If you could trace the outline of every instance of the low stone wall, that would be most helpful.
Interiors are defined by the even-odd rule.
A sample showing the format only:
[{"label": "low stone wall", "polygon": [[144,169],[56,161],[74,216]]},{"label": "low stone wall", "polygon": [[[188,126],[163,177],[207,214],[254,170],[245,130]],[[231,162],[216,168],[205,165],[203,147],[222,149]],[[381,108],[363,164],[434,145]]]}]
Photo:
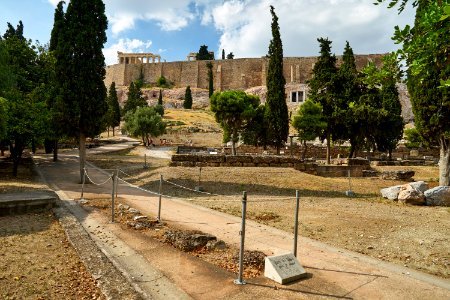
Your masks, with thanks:
[{"label": "low stone wall", "polygon": [[208,166],[211,167],[291,167],[304,172],[315,173],[316,164],[313,162],[305,162],[299,158],[283,156],[274,156],[270,155],[266,156],[236,155],[237,156],[218,154],[220,155],[196,154],[173,154],[172,159],[171,166],[198,167]]},{"label": "low stone wall", "polygon": [[363,172],[369,169],[367,166],[359,165],[355,165],[347,166],[343,165],[339,166],[331,165],[317,165],[316,168],[316,175],[324,177],[346,177],[350,175],[350,177],[364,177],[369,176]]}]

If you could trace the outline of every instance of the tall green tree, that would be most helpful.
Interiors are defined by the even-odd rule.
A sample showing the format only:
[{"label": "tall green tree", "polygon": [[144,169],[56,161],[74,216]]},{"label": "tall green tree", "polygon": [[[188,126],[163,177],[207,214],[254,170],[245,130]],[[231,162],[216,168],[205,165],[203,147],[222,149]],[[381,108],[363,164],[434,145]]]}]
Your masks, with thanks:
[{"label": "tall green tree", "polygon": [[[439,174],[439,185],[450,186],[450,121],[450,86],[448,82],[450,78],[449,36],[450,28],[450,0],[431,1],[418,0],[412,2],[416,7],[415,23],[413,27],[407,26],[403,29],[396,26],[393,39],[404,46],[399,52],[406,61],[407,69],[407,85],[411,100],[417,129],[424,138],[430,141],[438,141],[440,149]],[[389,8],[399,3],[401,12],[408,1],[389,1],[377,0],[377,2],[389,2]]]},{"label": "tall green tree", "polygon": [[46,76],[45,71],[40,65],[37,46],[31,44],[31,40],[26,40],[23,35],[23,24],[19,21],[19,25],[15,28],[8,23],[8,27],[7,31],[4,35],[4,40],[0,41],[0,51],[3,57],[0,60],[0,69],[7,73],[0,76],[7,78],[5,82],[0,83],[0,97],[5,98],[2,101],[3,110],[5,115],[3,122],[6,126],[6,135],[3,131],[4,140],[1,144],[5,143],[9,145],[10,153],[13,163],[13,176],[17,176],[18,169],[22,154],[26,147],[31,146],[33,142],[40,141],[45,134],[45,124],[47,121],[48,111],[45,102],[38,97],[41,84],[45,84],[45,80]]},{"label": "tall green tree", "polygon": [[115,82],[112,82],[109,89],[107,101],[108,103],[108,110],[106,116],[107,120],[106,121],[108,128],[108,137],[109,135],[109,130],[110,126],[112,128],[113,136],[115,135],[115,127],[119,126],[120,125],[120,121],[121,115],[119,102],[116,89]]},{"label": "tall green tree", "polygon": [[193,99],[192,100],[192,95],[191,91],[190,86],[187,86],[185,91],[185,95],[183,104],[183,108],[188,109],[192,109]]},{"label": "tall green tree", "polygon": [[214,92],[214,87],[213,70],[213,64],[210,62],[209,61],[206,65],[208,69],[208,85],[209,97],[211,97]]},{"label": "tall green tree", "polygon": [[268,65],[268,73],[266,79],[267,92],[266,103],[265,116],[268,126],[268,143],[276,148],[278,154],[280,153],[280,149],[287,140],[289,132],[289,121],[288,110],[285,97],[285,79],[283,73],[283,52],[282,43],[280,35],[280,29],[278,23],[278,18],[274,11],[274,7],[270,5],[270,10],[272,17],[271,29],[272,31],[272,39],[269,46],[268,56],[269,60]]},{"label": "tall green tree", "polygon": [[225,51],[226,50],[222,49],[222,60],[226,59],[225,58]]},{"label": "tall green tree", "polygon": [[297,113],[293,118],[292,125],[297,131],[300,139],[303,143],[303,147],[302,159],[305,159],[307,150],[307,141],[311,141],[314,140],[321,135],[323,131],[327,126],[325,119],[322,113],[322,108],[320,103],[316,103],[310,100],[308,100],[299,107]]},{"label": "tall green tree", "polygon": [[234,56],[233,52],[229,52],[231,53],[228,53],[226,58],[229,59],[234,59]]},{"label": "tall green tree", "polygon": [[260,104],[255,110],[255,114],[247,123],[244,127],[243,131],[241,133],[241,138],[245,144],[252,145],[258,147],[262,146],[266,150],[268,143],[267,130],[268,126],[267,121],[265,117],[265,111],[266,107],[264,104]]},{"label": "tall green tree", "polygon": [[51,51],[55,51],[57,47],[58,41],[61,33],[64,29],[65,16],[63,7],[65,2],[64,1],[60,1],[57,5],[57,6],[54,13],[54,22],[53,27],[51,33],[50,43],[49,50]]},{"label": "tall green tree", "polygon": [[102,50],[106,41],[107,19],[105,13],[105,6],[102,0],[70,0],[64,18],[64,29],[59,34],[55,53],[56,59],[56,72],[59,90],[56,105],[58,123],[67,135],[76,138],[79,142],[80,172],[80,181],[83,177],[86,157],[86,150],[85,143],[87,137],[96,137],[104,128],[104,124],[98,121],[107,113],[106,88],[104,84],[105,72],[105,60]]},{"label": "tall green tree", "polygon": [[128,98],[124,105],[123,112],[125,114],[130,111],[135,111],[137,107],[143,107],[148,106],[148,105],[142,94],[142,92],[140,86],[135,84],[134,82],[131,82],[129,87],[128,94],[127,93]]},{"label": "tall green tree", "polygon": [[327,163],[330,164],[330,155],[331,141],[334,123],[335,103],[337,96],[336,83],[337,85],[337,74],[338,70],[336,64],[336,56],[331,53],[331,41],[326,38],[319,38],[318,40],[320,44],[320,55],[313,68],[313,77],[308,83],[310,88],[309,97],[312,101],[322,104],[323,114],[326,119],[327,127],[324,131],[323,137],[327,139]]},{"label": "tall green tree", "polygon": [[196,60],[214,60],[214,54],[209,52],[208,50],[208,46],[206,45],[201,45],[198,52],[196,55]]},{"label": "tall green tree", "polygon": [[216,121],[219,123],[224,132],[224,142],[232,141],[232,154],[236,156],[236,148],[235,144],[239,141],[239,135],[243,130],[248,122],[255,116],[256,110],[260,102],[259,98],[256,96],[247,94],[242,91],[226,91],[214,93],[210,99],[210,103],[211,111],[214,112]]},{"label": "tall green tree", "polygon": [[128,111],[124,118],[125,122],[125,129],[132,135],[137,137],[141,137],[143,142],[144,146],[149,146],[153,143],[151,141],[152,137],[157,137],[165,133],[166,125],[162,118],[156,111],[154,107],[145,107],[139,107],[134,111]]},{"label": "tall green tree", "polygon": [[158,105],[163,105],[163,101],[162,90],[160,88],[159,92],[158,103]]}]

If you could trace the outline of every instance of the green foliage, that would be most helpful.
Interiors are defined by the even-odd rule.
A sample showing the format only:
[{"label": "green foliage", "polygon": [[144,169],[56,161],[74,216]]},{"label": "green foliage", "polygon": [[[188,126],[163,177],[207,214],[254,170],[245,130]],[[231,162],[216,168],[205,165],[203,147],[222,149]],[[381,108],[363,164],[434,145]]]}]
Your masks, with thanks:
[{"label": "green foliage", "polygon": [[7,133],[7,122],[8,117],[7,112],[7,100],[3,98],[0,97],[0,141],[4,139],[6,137]]},{"label": "green foliage", "polygon": [[162,88],[171,88],[173,87],[173,83],[168,80],[162,75],[157,79],[156,86]]},{"label": "green foliage", "polygon": [[13,87],[16,83],[16,76],[13,72],[13,68],[10,64],[10,60],[9,53],[7,48],[6,41],[4,41],[0,39],[0,96]]},{"label": "green foliage", "polygon": [[159,92],[158,103],[158,105],[163,105],[163,103],[162,90],[160,88]]},{"label": "green foliage", "polygon": [[222,49],[222,60],[226,59],[225,58],[225,51],[226,50]]},{"label": "green foliage", "polygon": [[164,106],[159,104],[155,105],[157,106],[154,106],[155,111],[162,117],[162,115],[163,117],[165,112],[164,110]]},{"label": "green foliage", "polygon": [[212,72],[213,66],[211,62],[208,62],[206,65],[208,69],[208,85],[209,97],[211,97],[214,92],[213,77],[213,70]]},{"label": "green foliage", "polygon": [[105,62],[102,50],[106,40],[107,19],[105,15],[105,6],[101,0],[88,1],[84,0],[71,0],[68,5],[62,28],[59,32],[58,42],[55,50],[56,64],[56,75],[59,92],[56,103],[56,109],[58,113],[57,119],[60,127],[68,136],[77,138],[81,136],[94,137],[104,129],[104,123],[98,121],[107,113],[106,88],[103,81],[105,77]]},{"label": "green foliage", "polygon": [[187,86],[186,88],[184,100],[183,104],[183,108],[188,109],[192,109],[193,100],[192,97],[190,86]]},{"label": "green foliage", "polygon": [[119,102],[115,85],[115,82],[112,82],[110,86],[107,100],[108,104],[108,111],[106,115],[105,114],[106,120],[106,125],[113,128],[113,134],[114,132],[114,128],[120,125],[120,121],[121,115]]},{"label": "green foliage", "polygon": [[232,141],[233,147],[233,154],[236,154],[235,144],[239,139],[239,135],[244,129],[247,123],[255,116],[257,108],[260,102],[258,97],[253,95],[249,95],[242,91],[227,91],[214,93],[210,99],[210,103],[211,111],[214,112],[216,120],[224,131],[224,142]]},{"label": "green foliage", "polygon": [[405,146],[408,148],[418,148],[424,146],[424,147],[428,147],[429,146],[426,142],[421,136],[419,132],[416,128],[411,128],[409,129],[405,129],[404,133],[406,141]]},{"label": "green foliage", "polygon": [[132,136],[141,137],[145,146],[151,144],[150,139],[153,137],[157,137],[165,133],[166,124],[164,123],[160,114],[158,114],[154,107],[139,107],[134,111],[128,111],[124,118],[125,120],[125,128]]},{"label": "green foliage", "polygon": [[123,111],[124,115],[130,111],[135,111],[137,107],[143,107],[148,106],[148,105],[142,94],[141,88],[138,86],[133,82],[131,82],[129,88],[128,94],[128,98],[124,106]]},{"label": "green foliage", "polygon": [[[437,141],[440,146],[440,185],[450,185],[450,121],[450,89],[446,83],[450,78],[450,58],[448,54],[450,25],[449,19],[450,13],[450,0],[440,1],[413,1],[417,5],[414,27],[406,26],[403,30],[396,26],[393,39],[404,46],[399,52],[401,58],[406,59],[407,69],[407,84],[415,118],[415,124],[422,137],[429,141]],[[390,1],[390,7],[394,6],[399,1]],[[404,6],[407,1],[403,0],[400,7]]]},{"label": "green foliage", "polygon": [[322,113],[322,108],[320,103],[315,103],[310,100],[308,100],[298,108],[297,114],[293,117],[292,126],[296,129],[301,140],[308,141],[314,140],[321,135],[323,130],[327,127],[327,122],[326,124],[325,118]]},{"label": "green foliage", "polygon": [[201,45],[198,52],[196,55],[196,60],[214,60],[214,54],[209,52],[208,50],[208,46],[204,45]]},{"label": "green foliage", "polygon": [[55,10],[54,17],[54,24],[51,33],[50,43],[49,50],[52,51],[56,50],[59,38],[60,38],[60,34],[64,27],[64,12],[63,8],[64,2],[60,1],[57,6]]},{"label": "green foliage", "polygon": [[253,118],[247,122],[247,124],[241,134],[242,139],[245,144],[257,146],[263,146],[264,148],[268,145],[267,130],[268,126],[267,121],[265,118],[265,111],[266,107],[263,103],[256,108],[255,114]]},{"label": "green foliage", "polygon": [[234,56],[233,52],[231,52],[227,54],[227,59],[234,59]]},{"label": "green foliage", "polygon": [[272,17],[271,30],[272,28],[272,39],[270,42],[268,54],[269,59],[268,68],[268,73],[266,78],[267,94],[265,113],[265,117],[268,125],[267,130],[268,140],[268,144],[275,146],[277,149],[277,153],[279,153],[280,149],[287,140],[289,132],[289,119],[287,106],[285,98],[285,79],[283,75],[283,54],[282,43],[279,30],[278,18],[274,11],[274,7],[271,5],[270,10]]}]

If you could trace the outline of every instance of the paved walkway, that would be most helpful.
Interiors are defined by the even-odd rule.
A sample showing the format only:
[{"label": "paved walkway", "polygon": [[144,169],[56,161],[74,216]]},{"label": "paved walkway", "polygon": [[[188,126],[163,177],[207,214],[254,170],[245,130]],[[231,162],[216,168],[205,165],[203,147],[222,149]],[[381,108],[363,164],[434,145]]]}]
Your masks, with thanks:
[{"label": "paved walkway", "polygon": [[[289,299],[293,296],[283,295],[282,290],[297,291],[298,299],[313,297],[356,299],[450,299],[450,281],[362,255],[334,247],[303,237],[299,237],[298,246],[298,259],[309,274],[309,278],[289,285],[280,289],[275,297]],[[165,222],[171,223],[213,234],[229,244],[239,245],[240,218],[197,206],[185,201],[163,198],[161,216]],[[58,193],[68,199],[80,199],[81,186],[78,182],[79,174],[78,160],[73,156],[60,155],[61,160],[55,164],[50,157],[41,156],[36,158],[40,171]],[[280,254],[292,251],[293,245],[293,236],[285,232],[250,221],[247,221],[245,248],[249,250],[259,250],[269,254]],[[158,207],[158,197],[120,183],[118,190],[119,196],[144,213],[156,216]],[[90,185],[85,192],[90,193],[110,195],[112,187],[108,184],[99,187]],[[108,177],[103,170],[90,169],[89,174],[96,182],[102,182]],[[249,291],[259,298],[265,294],[256,288],[258,281],[247,280],[252,286]],[[267,291],[267,285],[259,287]],[[267,299],[273,297],[272,291]],[[102,151],[101,148],[94,151]],[[277,285],[272,283],[272,287]]]}]

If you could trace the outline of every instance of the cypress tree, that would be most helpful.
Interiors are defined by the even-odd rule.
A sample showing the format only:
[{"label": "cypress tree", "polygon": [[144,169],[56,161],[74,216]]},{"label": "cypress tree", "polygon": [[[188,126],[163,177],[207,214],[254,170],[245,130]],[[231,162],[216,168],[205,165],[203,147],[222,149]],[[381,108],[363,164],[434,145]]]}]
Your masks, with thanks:
[{"label": "cypress tree", "polygon": [[336,81],[337,77],[336,56],[331,53],[331,44],[332,42],[325,38],[319,38],[318,40],[320,44],[320,55],[313,69],[313,78],[308,82],[310,90],[310,99],[321,104],[323,109],[323,114],[328,125],[324,132],[324,136],[327,140],[327,162],[329,165],[330,161],[331,135],[333,127],[333,117],[336,94]]},{"label": "cypress tree", "polygon": [[212,70],[213,66],[211,62],[208,62],[206,66],[207,66],[208,70],[208,83],[209,97],[211,97],[214,92],[213,79],[213,72]]},{"label": "cypress tree", "polygon": [[226,50],[222,49],[222,60],[226,59],[225,58],[225,51]]},{"label": "cypress tree", "polygon": [[104,124],[97,120],[102,119],[107,111],[106,88],[103,81],[105,77],[105,61],[102,49],[106,41],[107,19],[105,13],[105,6],[102,0],[70,0],[64,19],[64,30],[60,31],[55,53],[56,59],[56,75],[58,81],[59,95],[56,102],[58,113],[59,125],[67,135],[78,139],[79,143],[80,169],[80,180],[83,178],[86,155],[85,141],[87,137],[96,137],[104,128]]},{"label": "cypress tree", "polygon": [[63,9],[64,1],[60,1],[58,4],[54,14],[54,24],[51,32],[51,36],[49,48],[49,51],[53,51],[56,50],[58,42],[59,37],[64,27],[64,13]]},{"label": "cypress tree", "polygon": [[186,89],[185,94],[185,98],[183,103],[183,107],[186,109],[192,109],[192,101],[193,103],[192,96],[190,86],[187,86]]},{"label": "cypress tree", "polygon": [[114,132],[115,127],[119,126],[120,124],[120,107],[119,103],[116,89],[115,84],[115,82],[112,82],[110,88],[109,87],[108,100],[108,112],[107,117],[108,115],[107,125],[108,127],[112,127],[113,135],[114,137],[115,133],[115,130]]},{"label": "cypress tree", "polygon": [[148,106],[148,105],[145,99],[143,98],[141,89],[140,88],[139,83],[135,84],[134,82],[131,82],[129,88],[128,94],[128,98],[124,105],[123,112],[125,114],[129,111],[135,111],[137,107],[143,107]]},{"label": "cypress tree", "polygon": [[162,90],[160,88],[159,92],[158,103],[158,105],[163,105],[163,103]]},{"label": "cypress tree", "polygon": [[285,79],[283,75],[283,54],[282,43],[279,30],[278,18],[274,11],[274,7],[270,5],[270,10],[272,17],[272,22],[271,26],[272,30],[272,39],[270,42],[268,56],[269,60],[268,67],[268,72],[266,80],[267,92],[265,116],[268,124],[268,140],[270,144],[276,147],[278,155],[280,153],[280,149],[287,140],[289,129],[289,121],[288,110],[285,98]]}]

